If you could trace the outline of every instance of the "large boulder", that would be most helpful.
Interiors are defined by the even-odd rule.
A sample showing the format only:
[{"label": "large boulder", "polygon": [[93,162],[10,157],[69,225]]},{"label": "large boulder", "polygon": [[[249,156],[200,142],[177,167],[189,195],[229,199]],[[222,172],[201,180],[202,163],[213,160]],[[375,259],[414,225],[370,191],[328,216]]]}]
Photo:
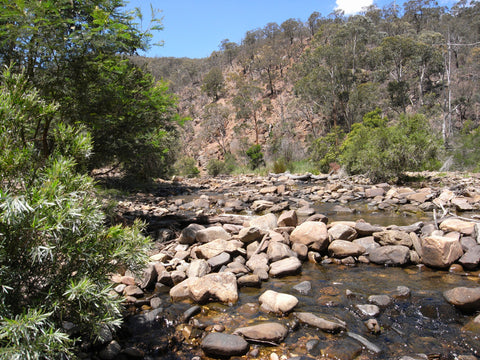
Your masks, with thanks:
[{"label": "large boulder", "polygon": [[257,217],[251,220],[250,221],[250,226],[260,228],[258,229],[267,230],[272,230],[276,228],[277,226],[277,218],[275,214],[271,213],[265,215]]},{"label": "large boulder", "polygon": [[235,303],[238,299],[238,293],[236,276],[230,272],[223,272],[219,273],[212,273],[199,278],[188,278],[170,289],[170,296],[174,302],[189,298],[198,303],[204,303],[210,301],[217,301],[225,303]]},{"label": "large boulder", "polygon": [[202,259],[194,259],[190,264],[186,272],[187,277],[202,277],[209,273],[210,271],[210,266],[206,260]]},{"label": "large boulder", "polygon": [[190,244],[188,245],[195,243],[196,239],[196,233],[201,230],[205,229],[205,227],[201,225],[197,224],[191,224],[189,225],[183,229],[179,238],[178,241],[181,244]]},{"label": "large boulder", "polygon": [[408,247],[400,245],[391,245],[389,246],[384,246],[370,250],[369,256],[369,260],[375,264],[394,265],[404,265],[408,263],[410,258],[410,251]]},{"label": "large boulder", "polygon": [[461,287],[456,287],[443,293],[446,300],[451,304],[463,311],[470,312],[474,312],[480,310],[480,287],[473,288]]},{"label": "large boulder", "polygon": [[238,236],[239,240],[243,242],[244,243],[249,244],[255,241],[260,240],[261,240],[266,233],[265,230],[263,230],[257,227],[251,226],[249,227],[245,227],[240,230]]},{"label": "large boulder", "polygon": [[454,231],[461,233],[465,235],[472,235],[474,231],[474,227],[475,223],[466,221],[456,218],[450,218],[441,222],[439,226],[440,229],[445,232]]},{"label": "large boulder", "polygon": [[295,210],[291,210],[283,212],[280,216],[279,216],[277,225],[280,227],[296,227],[298,224],[298,219]]},{"label": "large boulder", "polygon": [[463,255],[463,250],[459,240],[451,237],[439,236],[432,235],[424,238],[422,241],[422,260],[425,265],[438,268],[447,268]]},{"label": "large boulder", "polygon": [[270,242],[267,249],[267,255],[271,262],[275,262],[288,257],[296,256],[296,253],[290,249],[290,247],[286,244],[280,242],[274,241],[270,241]]},{"label": "large boulder", "polygon": [[295,296],[283,293],[279,293],[272,290],[267,290],[259,297],[259,301],[261,305],[261,309],[267,312],[270,312],[282,315],[291,311],[298,304],[298,300]]},{"label": "large boulder", "polygon": [[352,227],[342,223],[338,223],[334,225],[329,229],[328,228],[328,233],[331,240],[345,240],[350,241],[354,240],[357,236],[357,234],[356,230]]},{"label": "large boulder", "polygon": [[478,267],[480,263],[480,245],[475,245],[466,251],[464,255],[460,258],[458,262],[466,269],[468,270],[472,270]]},{"label": "large boulder", "polygon": [[232,253],[243,247],[243,242],[236,240],[217,239],[199,246],[195,249],[195,253],[198,258],[208,259],[207,260],[219,255],[224,252],[228,253]]},{"label": "large boulder", "polygon": [[212,227],[207,228],[200,230],[198,230],[195,235],[196,236],[196,240],[201,243],[206,243],[219,239],[227,240],[231,238],[230,234],[222,227],[220,226],[214,226]]},{"label": "large boulder", "polygon": [[234,334],[241,335],[247,340],[264,342],[273,343],[280,343],[287,336],[288,330],[285,326],[279,323],[270,322],[262,323],[262,324],[239,328],[234,331]]},{"label": "large boulder", "polygon": [[302,265],[300,261],[297,257],[290,257],[275,262],[270,265],[270,269],[269,274],[273,277],[277,277],[296,274],[301,270]]},{"label": "large boulder", "polygon": [[411,248],[412,246],[412,240],[410,236],[407,232],[395,230],[387,230],[379,232],[373,234],[375,241],[376,241],[383,246],[390,245],[402,245]]},{"label": "large boulder", "polygon": [[329,240],[329,237],[327,227],[323,222],[310,221],[306,221],[294,229],[291,234],[290,237],[291,242],[296,243],[300,243],[305,245],[313,249],[318,250],[323,250],[327,248]]},{"label": "large boulder", "polygon": [[301,322],[320,329],[326,332],[336,333],[342,331],[346,329],[346,324],[337,320],[328,320],[317,316],[311,313],[303,312],[297,312],[299,313],[294,313],[295,317]]},{"label": "large boulder", "polygon": [[241,356],[247,353],[249,349],[249,345],[247,341],[242,337],[238,335],[219,333],[209,333],[202,341],[201,346],[202,350],[209,356],[220,357]]},{"label": "large boulder", "polygon": [[328,246],[328,250],[331,255],[338,258],[344,258],[349,256],[353,256],[355,257],[361,255],[365,252],[365,248],[357,243],[352,243],[351,241],[341,240],[335,240]]}]

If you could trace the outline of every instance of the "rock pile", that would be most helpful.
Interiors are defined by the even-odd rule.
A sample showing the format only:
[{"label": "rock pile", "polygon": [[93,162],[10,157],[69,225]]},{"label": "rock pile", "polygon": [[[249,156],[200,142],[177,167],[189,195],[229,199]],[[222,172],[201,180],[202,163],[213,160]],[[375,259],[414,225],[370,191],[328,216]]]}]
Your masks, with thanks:
[{"label": "rock pile", "polygon": [[[299,224],[297,211],[286,210],[278,216],[271,213],[253,218],[243,217],[244,225],[218,224],[207,227],[199,224],[192,224],[184,229],[176,240],[151,256],[151,262],[142,279],[117,275],[113,280],[118,283],[115,290],[126,297],[124,301],[139,305],[145,303],[145,290],[168,288],[172,301],[190,300],[199,304],[215,301],[231,304],[238,300],[238,288],[244,286],[258,286],[272,277],[280,277],[299,273],[305,261],[326,264],[334,263],[348,265],[359,263],[370,263],[393,266],[401,266],[409,264],[424,264],[432,268],[447,269],[454,264],[467,270],[479,269],[480,263],[480,224],[452,217],[443,219],[438,223],[428,223],[418,222],[408,226],[376,226],[363,221],[351,221],[329,222],[325,216],[314,215]],[[288,334],[288,329],[279,322],[268,322],[236,329],[232,334],[210,333],[203,339],[201,346],[205,353],[214,356],[230,356],[243,355],[249,351],[249,343],[279,344]],[[275,314],[281,317],[294,311],[299,299],[292,295],[267,290],[258,299],[262,311]],[[375,318],[392,300],[386,295],[373,295],[367,304],[355,305],[359,316],[365,317],[365,324],[372,333],[380,332],[380,327]],[[460,309],[466,309],[470,312],[480,310],[479,289],[455,288],[445,294],[446,300]],[[298,321],[326,332],[335,333],[347,330],[347,325],[340,319],[330,319],[317,314],[299,312],[294,314]],[[380,351],[378,347],[359,335],[348,331],[348,335],[374,352]],[[305,284],[298,284],[300,291],[309,291]],[[409,289],[399,289],[404,293],[408,296]],[[153,296],[148,304],[155,306]]]}]

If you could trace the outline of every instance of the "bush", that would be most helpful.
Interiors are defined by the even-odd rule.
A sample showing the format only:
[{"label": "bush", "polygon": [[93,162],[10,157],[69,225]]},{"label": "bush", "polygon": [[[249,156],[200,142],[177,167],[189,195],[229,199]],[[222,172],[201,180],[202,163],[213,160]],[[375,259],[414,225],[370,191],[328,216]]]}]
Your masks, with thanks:
[{"label": "bush", "polygon": [[314,140],[310,148],[311,156],[311,160],[316,164],[317,164],[321,172],[326,173],[330,171],[330,163],[337,162],[341,152],[341,146],[345,137],[345,134],[341,128],[337,126],[332,129],[332,131],[325,136]]},{"label": "bush", "polygon": [[287,169],[287,165],[284,159],[282,158],[276,160],[273,165],[273,172],[277,174],[282,173],[284,173]]},{"label": "bush", "polygon": [[471,122],[467,122],[456,142],[457,145],[453,153],[454,167],[459,170],[480,171],[480,151],[479,147],[480,141],[480,127],[473,129]]},{"label": "bush", "polygon": [[257,169],[260,165],[264,164],[263,154],[261,151],[261,146],[258,144],[254,145],[253,145],[246,151],[246,155],[249,157],[249,161],[251,169],[253,170]]},{"label": "bush", "polygon": [[208,174],[212,176],[216,176],[220,174],[224,173],[225,167],[225,162],[222,161],[217,159],[210,159],[207,165],[207,170]]},{"label": "bush", "polygon": [[[67,322],[74,324],[78,335],[94,339],[106,328],[113,330],[121,324],[120,300],[111,295],[110,274],[117,272],[119,267],[128,268],[135,272],[141,270],[148,259],[147,252],[149,241],[141,235],[142,226],[139,222],[130,228],[116,227],[106,228],[100,202],[96,200],[93,179],[77,172],[78,160],[89,156],[92,147],[89,135],[80,129],[63,125],[56,116],[56,105],[44,103],[36,91],[28,87],[24,77],[11,75],[7,69],[1,78],[0,93],[0,148],[0,172],[2,176],[0,195],[0,358],[55,359],[68,355],[73,343],[63,330],[62,323]],[[48,155],[39,151],[36,133],[38,124],[50,123],[52,139],[46,139],[53,147]]]},{"label": "bush", "polygon": [[197,177],[200,173],[199,169],[196,167],[196,163],[194,158],[189,157],[183,157],[178,160],[175,167],[176,169],[176,173],[179,175],[184,176],[190,178]]},{"label": "bush", "polygon": [[405,171],[417,171],[429,169],[435,169],[439,167],[438,155],[441,149],[441,143],[435,135],[422,115],[402,116],[398,125],[387,126],[387,119],[380,116],[380,110],[378,109],[365,115],[363,123],[353,125],[352,130],[347,136],[342,146],[341,162],[350,174],[365,174],[373,181],[391,181],[398,180]]}]

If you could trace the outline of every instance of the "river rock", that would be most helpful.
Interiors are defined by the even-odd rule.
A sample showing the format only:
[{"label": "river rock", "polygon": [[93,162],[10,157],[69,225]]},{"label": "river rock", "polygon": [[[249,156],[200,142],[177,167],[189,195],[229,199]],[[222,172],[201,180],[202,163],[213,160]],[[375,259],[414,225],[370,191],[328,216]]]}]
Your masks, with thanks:
[{"label": "river rock", "polygon": [[386,307],[392,303],[392,299],[390,296],[386,295],[372,295],[368,297],[368,301],[378,306]]},{"label": "river rock", "polygon": [[194,259],[190,264],[186,272],[187,277],[202,277],[209,273],[210,271],[210,266],[206,260],[202,259]]},{"label": "river rock", "polygon": [[144,292],[138,286],[134,285],[129,285],[125,287],[123,291],[124,295],[128,297],[131,296],[137,298],[143,297],[144,296]]},{"label": "river rock", "polygon": [[103,349],[99,352],[99,355],[100,359],[105,360],[112,360],[117,358],[120,354],[121,350],[121,346],[117,341],[113,340]]},{"label": "river rock", "polygon": [[270,312],[282,315],[291,311],[298,304],[298,300],[295,296],[283,293],[279,293],[272,290],[267,290],[259,297],[259,301],[261,305],[261,309],[267,312]]},{"label": "river rock", "polygon": [[328,246],[328,250],[331,255],[338,258],[344,258],[350,256],[356,257],[364,253],[366,248],[358,244],[350,242],[352,241],[340,240],[335,240]]},{"label": "river rock", "polygon": [[215,240],[219,239],[228,240],[232,237],[230,235],[223,227],[219,226],[214,226],[207,228],[203,229],[196,232],[196,240],[201,243],[208,243]]},{"label": "river rock", "polygon": [[267,253],[268,257],[271,262],[275,262],[285,258],[292,257],[296,257],[296,253],[295,252],[291,250],[289,246],[283,243],[275,241],[270,241],[267,249]]},{"label": "river rock", "polygon": [[480,287],[473,288],[461,287],[457,287],[450,290],[445,291],[443,294],[446,300],[451,304],[463,311],[470,312],[474,312],[480,310]]},{"label": "river rock", "polygon": [[155,264],[149,264],[146,268],[143,273],[143,278],[139,286],[143,289],[151,288],[155,285],[158,276],[157,271],[154,265]]},{"label": "river rock", "polygon": [[265,230],[261,230],[260,228],[253,226],[249,226],[251,227],[245,227],[240,230],[238,235],[238,239],[244,243],[249,244],[255,241],[260,241],[266,233]]},{"label": "river rock", "polygon": [[191,224],[187,226],[187,227],[183,229],[180,236],[178,240],[179,244],[186,244],[190,245],[196,242],[196,233],[200,230],[206,229],[205,228],[205,227],[201,225],[197,224]]},{"label": "river rock", "polygon": [[231,272],[237,276],[242,276],[249,273],[249,269],[243,264],[240,262],[235,261],[230,263],[226,266],[226,271],[227,271]]},{"label": "river rock", "polygon": [[261,285],[261,281],[260,277],[256,274],[248,274],[240,277],[237,279],[238,286],[245,287],[260,287]]},{"label": "river rock", "polygon": [[188,278],[170,289],[170,295],[173,301],[178,301],[189,298],[198,303],[204,303],[208,301],[215,301],[217,300],[224,303],[235,303],[238,299],[237,281],[235,275],[230,272],[224,272],[220,273],[212,273],[200,278]]},{"label": "river rock", "polygon": [[328,235],[327,226],[322,222],[306,221],[294,229],[290,236],[291,242],[296,243],[300,243],[306,245],[311,248],[315,250],[324,250],[328,245]]},{"label": "river rock", "polygon": [[373,198],[378,196],[382,196],[385,194],[385,190],[382,188],[377,188],[373,187],[371,188],[367,188],[365,191],[365,196],[368,198]]},{"label": "river rock", "polygon": [[260,324],[246,327],[237,328],[234,332],[234,334],[243,336],[246,340],[263,342],[274,343],[280,343],[286,337],[288,333],[288,329],[283,325],[279,323],[271,322],[268,322]]},{"label": "river rock", "polygon": [[480,263],[480,245],[476,245],[467,250],[464,254],[458,261],[464,268],[468,270],[472,270],[478,267]]},{"label": "river rock", "polygon": [[234,240],[217,239],[199,246],[195,249],[195,253],[198,258],[209,259],[215,257],[223,252],[232,253],[243,247],[242,241]]},{"label": "river rock", "polygon": [[411,248],[412,246],[412,242],[411,238],[408,233],[402,231],[394,230],[387,230],[376,233],[374,233],[373,236],[376,241],[383,246],[390,245],[402,245]]},{"label": "river rock", "polygon": [[274,203],[272,201],[264,200],[256,200],[252,203],[251,208],[252,210],[257,213],[262,212],[272,207],[273,207]]},{"label": "river rock", "polygon": [[358,304],[354,306],[359,310],[359,311],[362,315],[370,317],[374,317],[378,315],[380,313],[380,309],[377,305],[371,304]]},{"label": "river rock", "polygon": [[353,243],[362,246],[365,250],[364,255],[368,255],[371,250],[380,247],[381,245],[376,242],[373,237],[374,236],[368,236],[364,237],[353,240]]},{"label": "river rock", "polygon": [[280,227],[291,227],[289,226],[295,227],[298,225],[298,221],[297,214],[294,210],[291,210],[284,212],[279,216],[277,225]]},{"label": "river rock", "polygon": [[211,258],[207,260],[208,265],[210,266],[213,271],[218,270],[220,267],[229,263],[231,259],[231,255],[226,252],[223,252],[218,255]]},{"label": "river rock", "polygon": [[342,331],[346,329],[345,323],[338,321],[331,321],[315,315],[311,313],[303,312],[293,313],[297,319],[301,322],[320,329],[326,332],[336,333]]},{"label": "river rock", "polygon": [[246,266],[253,272],[254,272],[260,269],[267,271],[269,270],[269,264],[268,266],[269,260],[267,254],[263,253],[259,253],[254,255],[246,262]]},{"label": "river rock", "polygon": [[249,345],[247,341],[242,337],[237,335],[221,333],[216,332],[214,333],[210,333],[202,340],[201,347],[206,354],[210,356],[218,356],[222,357],[239,356],[245,355],[249,349]]},{"label": "river rock", "polygon": [[275,262],[270,264],[270,268],[269,272],[270,276],[276,277],[290,275],[298,273],[300,270],[302,265],[300,261],[297,257],[290,257]]},{"label": "river rock", "polygon": [[375,264],[396,265],[404,265],[408,263],[409,259],[409,255],[410,251],[408,247],[400,245],[391,245],[389,246],[384,246],[374,249],[370,250],[369,256],[369,260]]},{"label": "river rock", "polygon": [[329,238],[332,240],[345,240],[350,241],[354,240],[357,236],[357,234],[356,230],[352,227],[345,224],[339,223],[332,226],[328,230]]},{"label": "river rock", "polygon": [[265,215],[257,217],[251,220],[250,221],[250,226],[257,227],[260,229],[265,230],[272,230],[276,228],[277,226],[277,218],[275,214],[270,213]]},{"label": "river rock", "polygon": [[383,229],[379,226],[375,226],[363,221],[357,221],[354,228],[358,234],[358,235],[363,236],[370,236],[374,233],[383,231]]},{"label": "river rock", "polygon": [[305,260],[307,257],[308,252],[308,248],[305,244],[297,243],[293,243],[292,246],[292,250],[296,253],[298,258],[302,260]]},{"label": "river rock", "polygon": [[310,292],[312,288],[311,282],[309,281],[304,281],[300,283],[294,286],[293,285],[293,289],[303,295],[308,295]]},{"label": "river rock", "polygon": [[424,238],[422,241],[422,260],[425,265],[433,267],[443,268],[447,268],[463,255],[463,250],[459,241],[449,237],[432,235]]},{"label": "river rock", "polygon": [[459,232],[465,235],[472,235],[474,231],[474,225],[476,225],[472,222],[468,222],[457,218],[450,218],[441,222],[439,226],[439,228],[445,232],[454,231]]}]

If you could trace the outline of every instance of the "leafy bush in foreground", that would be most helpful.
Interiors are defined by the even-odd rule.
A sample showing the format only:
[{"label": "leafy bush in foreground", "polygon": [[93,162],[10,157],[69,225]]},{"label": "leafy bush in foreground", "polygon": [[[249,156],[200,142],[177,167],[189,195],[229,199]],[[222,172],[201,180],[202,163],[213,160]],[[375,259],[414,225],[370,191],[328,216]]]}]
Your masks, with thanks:
[{"label": "leafy bush in foreground", "polygon": [[[109,276],[121,267],[140,271],[147,259],[148,240],[141,235],[142,226],[138,222],[131,228],[116,227],[106,228],[100,202],[96,198],[92,179],[77,172],[78,162],[90,155],[91,143],[88,133],[62,124],[57,118],[56,105],[45,103],[34,89],[29,88],[24,76],[11,74],[7,68],[0,79],[0,146],[3,150],[0,154],[0,352],[0,358],[55,359],[69,353],[73,343],[62,328],[65,323],[72,324],[76,336],[95,338],[106,328],[113,330],[121,321],[119,300],[111,296]],[[42,141],[55,145],[47,156],[38,150]],[[42,127],[50,125],[49,138],[42,138]]]}]

